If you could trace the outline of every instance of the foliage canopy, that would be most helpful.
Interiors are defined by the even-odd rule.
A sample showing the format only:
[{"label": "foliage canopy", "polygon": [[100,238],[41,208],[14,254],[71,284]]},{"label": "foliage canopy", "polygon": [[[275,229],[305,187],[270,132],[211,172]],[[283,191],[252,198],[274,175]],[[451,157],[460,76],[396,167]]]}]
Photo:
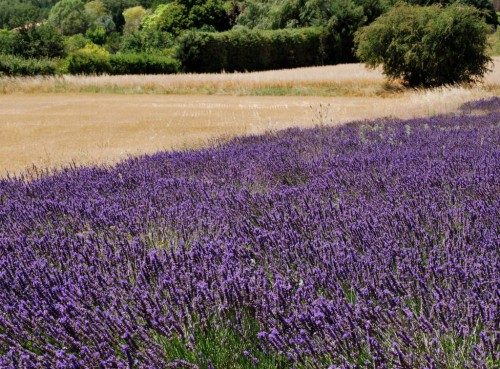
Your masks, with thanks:
[{"label": "foliage canopy", "polygon": [[175,36],[179,35],[182,31],[190,29],[200,29],[212,31],[224,31],[230,29],[230,19],[222,0],[176,0],[165,4],[159,5],[151,15],[144,17],[141,24],[144,29],[168,32]]},{"label": "foliage canopy", "polygon": [[273,0],[247,0],[237,20],[237,24],[253,29],[275,29],[317,27],[324,28],[323,43],[326,56],[324,62],[328,64],[354,62],[354,33],[360,27],[371,22],[387,10],[386,0],[285,0],[281,1]]},{"label": "foliage canopy", "polygon": [[416,5],[427,6],[437,4],[444,6],[448,6],[454,3],[460,3],[472,6],[476,8],[481,11],[483,16],[487,23],[494,26],[498,25],[498,16],[491,0],[406,0],[406,2],[412,5]]},{"label": "foliage canopy", "polygon": [[443,8],[436,5],[425,7],[400,4],[368,26],[361,28],[357,33],[355,39],[357,46],[356,56],[373,69],[382,64],[384,74],[392,79],[401,79],[406,85],[414,87],[431,87],[451,84],[476,82],[482,78],[487,71],[491,59],[487,52],[488,48],[487,36],[489,29],[481,15],[480,11],[473,7],[457,3]]},{"label": "foliage canopy", "polygon": [[320,27],[325,25],[334,17],[339,16],[338,11],[343,8],[354,7],[361,7],[368,23],[372,21],[381,14],[385,12],[387,7],[385,0],[283,0],[279,1],[275,0],[247,0],[242,7],[242,11],[238,18],[237,23],[249,28],[268,29],[296,28],[314,26]]},{"label": "foliage canopy", "polygon": [[[429,5],[437,2],[441,8],[456,3],[472,5],[480,11],[468,11],[475,20],[480,18],[489,24],[489,31],[497,22],[497,15],[492,9],[491,0],[0,0],[0,54],[31,58],[58,58],[68,56],[90,44],[100,45],[112,54],[119,53],[132,54],[136,53],[175,57],[183,54],[178,50],[189,50],[189,55],[195,50],[207,48],[207,37],[222,49],[211,48],[212,54],[226,55],[226,51],[230,50],[231,60],[245,61],[236,65],[236,69],[247,70],[256,68],[254,60],[268,60],[259,64],[258,68],[274,69],[284,67],[286,63],[267,56],[271,52],[290,55],[292,65],[299,59],[297,45],[319,45],[311,58],[314,64],[331,64],[355,62],[363,55],[371,60],[368,64],[383,64],[380,54],[374,60],[373,55],[387,51],[383,47],[373,52],[359,42],[363,39],[376,45],[384,44],[381,39],[371,38],[365,31],[360,32],[356,44],[355,33],[362,27],[368,25],[396,5],[399,13],[404,8],[394,4],[400,1],[412,5]],[[409,85],[433,85],[476,80],[485,72],[479,67],[475,69],[467,66],[475,52],[481,58],[484,42],[482,22],[466,21],[459,17],[458,24],[449,23],[445,16],[437,16],[443,9],[433,8],[434,15],[424,11],[418,17],[407,20],[401,13],[398,19],[408,27],[395,25],[402,37],[394,42],[392,59],[386,68],[391,78],[401,78]],[[292,45],[290,40],[309,34],[307,30],[315,28],[314,36]],[[223,35],[197,36],[191,32],[222,33],[229,30],[236,32]],[[234,52],[244,47],[249,58],[238,58]],[[198,62],[214,65],[215,57],[210,56]],[[473,45],[474,51],[462,55],[464,45]],[[467,72],[457,79],[455,71],[465,66]],[[302,30],[289,39],[284,31]],[[286,47],[268,45],[269,38]],[[455,18],[458,13],[455,8],[446,14]],[[484,65],[485,58],[476,61],[476,66]],[[234,63],[222,61],[218,65],[226,66]],[[253,39],[245,40],[247,30]],[[445,60],[454,60],[445,67]],[[438,55],[431,50],[441,51]],[[185,32],[190,37],[182,37]],[[356,56],[356,46],[360,46]],[[133,65],[128,62],[122,65]]]},{"label": "foliage canopy", "polygon": [[59,58],[65,56],[64,41],[62,36],[55,28],[50,25],[46,25],[36,26],[32,25],[30,26],[21,27],[17,32],[12,32],[12,37],[13,41],[12,46],[12,54],[28,58]]},{"label": "foliage canopy", "polygon": [[10,29],[23,26],[29,24],[40,22],[47,18],[50,9],[58,0],[38,0],[34,1],[18,0],[0,0],[0,29],[5,28]]},{"label": "foliage canopy", "polygon": [[125,23],[123,30],[124,34],[133,32],[139,30],[140,25],[142,20],[147,13],[146,9],[141,6],[135,6],[127,9],[123,11],[123,15]]},{"label": "foliage canopy", "polygon": [[79,33],[85,33],[90,21],[88,13],[86,11],[84,3],[80,0],[61,0],[60,2],[56,3],[49,13],[49,23],[60,30],[65,35],[73,35]]}]

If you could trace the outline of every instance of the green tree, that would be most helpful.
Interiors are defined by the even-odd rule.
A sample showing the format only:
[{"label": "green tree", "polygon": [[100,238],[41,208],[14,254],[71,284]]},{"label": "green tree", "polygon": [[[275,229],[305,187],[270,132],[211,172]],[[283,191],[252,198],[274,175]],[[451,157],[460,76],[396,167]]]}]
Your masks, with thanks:
[{"label": "green tree", "polygon": [[389,10],[389,4],[387,0],[354,0],[354,2],[357,6],[361,6],[363,9],[364,15],[366,18],[366,24],[370,24],[377,18]]},{"label": "green tree", "polygon": [[483,16],[488,24],[496,27],[498,24],[498,16],[491,0],[406,0],[409,4],[427,6],[435,4],[439,4],[445,6],[447,6],[457,2],[464,4],[473,6],[483,12]]},{"label": "green tree", "polygon": [[402,4],[398,5],[366,27],[357,32],[355,40],[357,47],[356,55],[372,69],[382,65],[384,74],[391,79],[401,79],[407,86],[430,87],[461,83],[471,83],[480,80],[488,70],[491,59],[487,53],[488,45],[487,35],[489,28],[481,16],[481,12],[473,7],[457,3],[446,7],[435,6],[425,7]]},{"label": "green tree", "polygon": [[94,0],[85,4],[85,10],[87,14],[89,26],[88,24],[89,31],[93,32],[99,29],[104,30],[106,34],[113,32],[116,28],[115,24],[111,15],[107,13],[106,7],[102,0]]},{"label": "green tree", "polygon": [[5,28],[12,29],[26,25],[40,22],[47,18],[50,9],[57,0],[39,0],[35,1],[15,0],[0,0],[0,29]]},{"label": "green tree", "polygon": [[105,6],[107,12],[112,18],[117,30],[120,31],[122,30],[125,23],[125,20],[123,16],[123,13],[125,9],[140,5],[144,5],[138,0],[102,0]]},{"label": "green tree", "polygon": [[105,30],[106,34],[109,34],[116,30],[116,26],[111,15],[107,14],[104,14],[96,19],[94,22],[93,27],[97,28],[101,28]]},{"label": "green tree", "polygon": [[176,0],[167,4],[159,5],[152,14],[144,17],[141,24],[144,29],[162,31],[171,33],[176,36],[180,34],[183,30],[193,29],[191,28],[219,31],[223,31],[230,28],[230,20],[223,1],[219,0]]},{"label": "green tree", "polygon": [[237,23],[252,29],[271,29],[296,28],[321,25],[325,23],[332,15],[330,6],[333,1],[325,0],[286,0],[282,1],[270,0],[250,0],[245,3],[243,12],[238,17]]},{"label": "green tree", "polygon": [[62,36],[55,28],[50,25],[42,25],[38,26],[34,25],[30,25],[21,28],[15,32],[13,32],[13,39],[12,48],[13,54],[28,58],[59,58],[65,55],[64,41]]},{"label": "green tree", "polygon": [[272,29],[272,27],[264,23],[268,21],[267,20],[266,14],[269,14],[271,6],[271,2],[267,1],[250,0],[245,2],[237,8],[240,10],[237,16],[236,20],[236,24],[242,26],[252,29]]},{"label": "green tree", "polygon": [[141,6],[135,6],[124,10],[123,15],[125,22],[124,28],[123,29],[124,33],[130,33],[138,30],[140,26],[142,20],[148,11]]},{"label": "green tree", "polygon": [[242,6],[243,10],[237,19],[237,24],[245,26],[249,28],[268,29],[295,28],[314,26],[323,26],[332,21],[332,17],[345,18],[346,8],[361,7],[367,22],[370,22],[387,10],[387,6],[384,0],[351,0],[347,2],[343,0],[249,0]]},{"label": "green tree", "polygon": [[65,35],[73,35],[79,33],[85,33],[89,24],[89,18],[87,12],[86,12],[84,3],[80,0],[60,0],[51,10],[49,14],[49,23],[61,31]]},{"label": "green tree", "polygon": [[362,6],[356,5],[352,0],[337,0],[332,7],[332,17],[327,21],[323,37],[323,45],[325,45],[325,62],[329,64],[348,63],[356,61],[354,53],[354,35],[357,30],[366,23],[367,19]]},{"label": "green tree", "polygon": [[94,0],[85,4],[85,9],[88,15],[90,23],[91,22],[93,22],[98,18],[106,14],[106,8],[102,0]]},{"label": "green tree", "polygon": [[230,21],[228,13],[225,7],[224,1],[220,0],[176,0],[185,5],[189,11],[188,17],[190,28],[202,29],[205,28],[212,28],[216,31],[224,31],[230,29]]},{"label": "green tree", "polygon": [[188,17],[188,11],[184,5],[173,1],[172,3],[159,5],[152,14],[144,17],[141,23],[143,29],[150,31],[157,31],[168,32],[177,36],[182,30],[190,28]]},{"label": "green tree", "polygon": [[322,50],[324,62],[330,64],[352,62],[356,61],[354,53],[354,33],[362,26],[371,22],[386,11],[388,7],[385,0],[285,0],[281,1],[275,0],[248,0],[243,11],[237,19],[237,24],[250,28],[265,29],[274,29],[312,27],[320,27],[324,29],[322,37]]}]

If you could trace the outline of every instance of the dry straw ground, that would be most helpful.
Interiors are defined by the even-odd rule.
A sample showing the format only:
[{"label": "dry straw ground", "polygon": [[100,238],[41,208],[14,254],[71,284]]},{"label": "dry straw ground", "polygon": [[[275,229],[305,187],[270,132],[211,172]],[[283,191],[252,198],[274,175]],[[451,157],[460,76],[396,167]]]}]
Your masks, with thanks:
[{"label": "dry straw ground", "polygon": [[488,74],[483,84],[469,88],[445,88],[429,91],[404,90],[396,83],[387,84],[380,72],[366,70],[362,65],[343,65],[270,72],[206,75],[65,77],[41,78],[0,79],[0,176],[10,173],[19,173],[33,165],[44,168],[60,167],[72,162],[79,164],[108,164],[132,155],[167,149],[197,148],[209,144],[210,140],[239,135],[254,134],[293,126],[308,127],[318,124],[338,124],[357,119],[369,119],[386,116],[407,117],[426,116],[453,111],[464,101],[500,94],[500,58],[496,58],[492,73]]}]

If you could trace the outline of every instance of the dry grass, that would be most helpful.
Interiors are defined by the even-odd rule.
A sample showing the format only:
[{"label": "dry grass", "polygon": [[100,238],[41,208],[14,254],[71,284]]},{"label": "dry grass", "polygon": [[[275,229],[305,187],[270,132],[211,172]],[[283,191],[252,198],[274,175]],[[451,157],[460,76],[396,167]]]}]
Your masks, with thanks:
[{"label": "dry grass", "polygon": [[[285,95],[308,96],[386,96],[399,95],[403,89],[397,82],[387,82],[380,70],[369,70],[359,63],[343,65],[303,68],[287,70],[246,73],[155,75],[123,76],[72,76],[12,78],[0,78],[0,94],[25,93],[108,93],[131,94],[186,94],[255,96],[261,95],[268,96]],[[500,93],[500,67],[494,67],[493,72],[487,75],[483,88],[492,92]],[[500,65],[500,57],[494,57],[495,66]]]},{"label": "dry grass", "polygon": [[[335,125],[353,120],[392,116],[404,118],[439,114],[456,110],[463,102],[497,94],[500,86],[500,67],[488,75],[485,84],[472,88],[443,88],[430,91],[402,90],[386,86],[380,73],[367,70],[358,65],[340,66],[244,74],[104,77],[74,77],[0,80],[4,95],[0,95],[0,177],[7,172],[18,173],[33,165],[44,168],[58,167],[73,162],[77,164],[91,164],[112,163],[131,155],[167,149],[181,149],[205,146],[210,140],[238,135],[254,134],[293,126],[310,127],[319,124]],[[288,92],[288,96],[255,96],[265,89]],[[333,89],[342,87],[347,93],[322,94],[329,86]],[[82,93],[88,91],[102,92],[110,90],[123,93]],[[160,94],[161,89],[168,89],[172,94]],[[143,94],[130,94],[135,89]],[[184,90],[191,94],[180,95]],[[217,91],[207,96],[207,91]],[[318,96],[313,96],[314,87]]]},{"label": "dry grass", "polygon": [[204,94],[237,95],[312,95],[340,96],[345,95],[367,96],[383,94],[399,88],[397,84],[387,84],[379,71],[368,70],[359,65],[345,65],[303,68],[290,70],[271,71],[247,73],[198,74],[118,76],[74,76],[11,78],[0,79],[0,93],[6,94],[17,93],[87,93],[164,94]]},{"label": "dry grass", "polygon": [[[384,96],[399,95],[404,89],[396,82],[387,82],[380,70],[370,70],[359,64],[346,64],[333,66],[313,67],[285,70],[245,73],[155,75],[117,76],[73,76],[69,75],[53,77],[0,78],[0,94],[27,93],[108,93],[131,94],[186,94],[255,96],[261,95],[336,96]],[[493,92],[500,92],[500,57],[494,57],[493,71],[486,76],[483,89]]]},{"label": "dry grass", "polygon": [[489,36],[489,40],[491,47],[490,54],[494,56],[500,56],[500,30],[497,29],[497,31]]}]

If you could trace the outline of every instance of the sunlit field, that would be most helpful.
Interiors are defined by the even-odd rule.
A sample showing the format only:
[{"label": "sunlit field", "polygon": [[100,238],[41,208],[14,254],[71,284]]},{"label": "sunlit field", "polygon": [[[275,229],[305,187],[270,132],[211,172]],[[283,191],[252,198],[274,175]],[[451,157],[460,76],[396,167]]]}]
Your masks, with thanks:
[{"label": "sunlit field", "polygon": [[454,111],[464,102],[498,94],[500,86],[500,68],[496,67],[487,75],[483,84],[472,87],[454,87],[431,90],[405,90],[397,82],[387,83],[379,72],[368,70],[360,65],[339,65],[333,66],[269,72],[203,75],[133,76],[69,76],[53,78],[0,78],[0,131],[0,177],[8,173],[19,173],[34,165],[40,168],[56,168],[70,164],[110,164],[132,155],[155,152],[161,150],[204,148],[215,140],[224,140],[231,137],[273,131],[289,127],[312,127],[318,125],[336,125],[350,121],[388,116],[406,118],[430,116]]}]

